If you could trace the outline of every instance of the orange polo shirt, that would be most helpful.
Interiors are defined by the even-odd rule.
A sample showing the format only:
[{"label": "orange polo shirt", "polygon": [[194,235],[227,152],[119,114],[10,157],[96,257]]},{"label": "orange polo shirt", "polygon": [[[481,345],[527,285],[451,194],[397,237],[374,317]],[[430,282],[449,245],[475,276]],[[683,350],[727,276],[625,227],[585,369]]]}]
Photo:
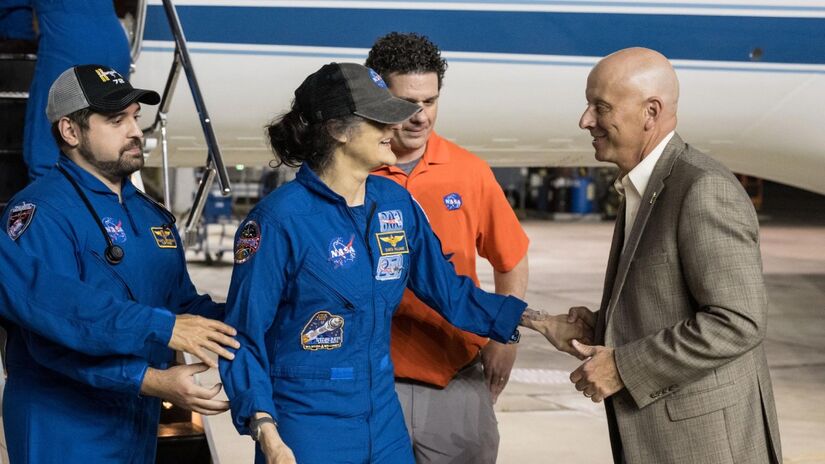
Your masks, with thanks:
[{"label": "orange polo shirt", "polygon": [[[441,240],[443,253],[449,257],[458,274],[470,277],[478,285],[476,270],[476,252],[489,261],[496,271],[505,272],[512,270],[526,254],[529,241],[490,168],[483,160],[457,145],[442,138],[433,132],[430,137],[424,155],[408,177],[400,168],[385,166],[372,173],[392,179],[409,190],[423,208],[435,233]],[[392,322],[391,354],[396,377],[416,380],[444,388],[459,370],[473,360],[488,340],[456,328],[407,289]]]}]

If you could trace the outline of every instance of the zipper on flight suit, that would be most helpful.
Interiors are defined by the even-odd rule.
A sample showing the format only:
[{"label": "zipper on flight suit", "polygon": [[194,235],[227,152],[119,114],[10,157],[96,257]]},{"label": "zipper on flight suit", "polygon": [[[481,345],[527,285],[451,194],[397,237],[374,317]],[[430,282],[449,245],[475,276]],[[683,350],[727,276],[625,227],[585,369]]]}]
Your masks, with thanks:
[{"label": "zipper on flight suit", "polygon": [[354,310],[354,305],[341,293],[336,289],[326,282],[318,273],[313,270],[311,266],[305,266],[306,271],[311,275],[324,287],[338,299],[339,299],[346,309]]},{"label": "zipper on flight suit", "polygon": [[[371,459],[373,450],[372,441],[372,433],[370,421],[373,413],[372,376],[372,364],[371,360],[372,342],[374,336],[376,312],[374,297],[369,297],[372,307],[371,328],[369,334],[367,356],[368,390],[370,408],[367,417],[366,423],[368,430],[368,455]],[[370,273],[371,295],[375,295],[375,287],[374,278],[372,278],[373,260],[369,237],[370,227],[371,221],[377,207],[377,201],[373,201],[366,217],[366,222],[363,240],[367,251]],[[354,225],[356,230],[358,230],[358,223],[349,206],[345,206],[347,214]]]}]

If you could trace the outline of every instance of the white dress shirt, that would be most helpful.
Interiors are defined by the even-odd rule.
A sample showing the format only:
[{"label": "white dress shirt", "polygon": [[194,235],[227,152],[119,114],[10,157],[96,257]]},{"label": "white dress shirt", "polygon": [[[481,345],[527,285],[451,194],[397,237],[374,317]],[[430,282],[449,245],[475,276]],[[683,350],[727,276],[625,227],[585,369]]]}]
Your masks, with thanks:
[{"label": "white dress shirt", "polygon": [[624,244],[626,245],[636,217],[641,201],[645,194],[646,189],[653,171],[666,146],[673,136],[675,132],[671,131],[646,157],[627,174],[616,179],[614,186],[619,194],[625,197],[625,213]]}]

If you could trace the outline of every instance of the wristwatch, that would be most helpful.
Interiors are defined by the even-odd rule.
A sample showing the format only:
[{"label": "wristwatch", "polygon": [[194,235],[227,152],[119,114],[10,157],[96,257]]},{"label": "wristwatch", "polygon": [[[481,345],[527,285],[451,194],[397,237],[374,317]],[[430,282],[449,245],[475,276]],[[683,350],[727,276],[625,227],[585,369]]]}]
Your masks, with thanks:
[{"label": "wristwatch", "polygon": [[272,418],[268,416],[264,416],[256,419],[250,419],[249,424],[250,435],[255,442],[259,442],[262,430],[262,425],[268,423],[277,426],[275,422]]},{"label": "wristwatch", "polygon": [[520,339],[520,333],[518,329],[515,329],[515,330],[508,340],[507,344],[515,344],[519,343]]}]

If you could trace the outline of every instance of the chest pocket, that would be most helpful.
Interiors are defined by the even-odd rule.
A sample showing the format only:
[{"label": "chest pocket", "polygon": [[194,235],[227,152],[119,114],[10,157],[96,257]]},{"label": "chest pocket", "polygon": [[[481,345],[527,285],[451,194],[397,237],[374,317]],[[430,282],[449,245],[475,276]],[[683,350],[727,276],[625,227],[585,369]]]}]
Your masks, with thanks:
[{"label": "chest pocket", "polygon": [[310,354],[317,361],[319,357],[341,359],[341,351],[350,352],[360,332],[359,324],[360,318],[357,308],[357,302],[350,288],[332,272],[326,269],[329,264],[318,259],[307,258],[299,271],[298,284],[295,289],[295,312],[293,316],[294,328],[289,336],[298,336],[301,354]]},{"label": "chest pocket", "polygon": [[92,258],[84,268],[84,272],[83,281],[99,288],[104,288],[110,292],[121,297],[132,301],[137,301],[131,289],[124,279],[117,272],[99,253],[93,250],[87,250],[87,252]]}]

